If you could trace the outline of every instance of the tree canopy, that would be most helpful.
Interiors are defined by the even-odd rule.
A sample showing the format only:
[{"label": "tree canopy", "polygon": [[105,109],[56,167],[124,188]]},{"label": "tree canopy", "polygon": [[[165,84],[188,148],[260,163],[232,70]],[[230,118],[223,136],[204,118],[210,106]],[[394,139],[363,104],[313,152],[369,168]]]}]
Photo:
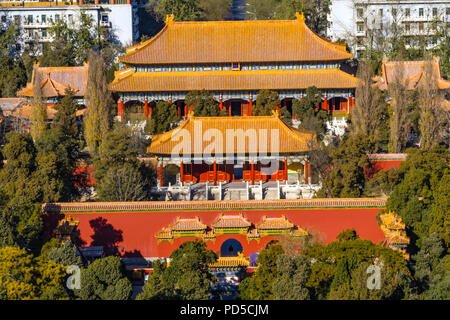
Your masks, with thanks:
[{"label": "tree canopy", "polygon": [[207,265],[216,261],[218,257],[213,251],[206,249],[206,244],[202,241],[196,241],[183,242],[180,247],[172,252],[170,257],[171,261],[169,266],[164,262],[158,261],[154,262],[154,271],[149,277],[148,281],[143,288],[142,293],[138,295],[137,300],[208,300],[212,293],[210,286],[213,279],[212,275],[209,271]]}]

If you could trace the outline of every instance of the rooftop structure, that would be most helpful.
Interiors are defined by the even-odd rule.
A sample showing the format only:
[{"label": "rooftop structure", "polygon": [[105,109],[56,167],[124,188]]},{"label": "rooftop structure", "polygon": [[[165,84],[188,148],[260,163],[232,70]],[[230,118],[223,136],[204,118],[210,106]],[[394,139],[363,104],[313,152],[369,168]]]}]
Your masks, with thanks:
[{"label": "rooftop structure", "polygon": [[320,106],[327,111],[338,113],[346,113],[351,111],[357,79],[343,70],[343,66],[352,56],[343,45],[333,43],[315,34],[307,27],[303,14],[297,14],[296,20],[249,21],[175,22],[173,16],[167,17],[165,26],[159,33],[149,40],[128,48],[126,54],[118,59],[124,67],[115,73],[115,79],[110,85],[110,89],[115,92],[118,100],[118,115],[123,120],[126,110],[126,105],[139,104],[144,106],[145,117],[150,116],[155,101],[163,100],[175,103],[178,109],[179,119],[187,116],[192,107],[185,104],[184,100],[187,93],[193,90],[208,90],[214,95],[220,109],[227,109],[230,116],[252,115],[252,106],[260,89],[276,90],[282,100],[281,106],[291,110],[292,99],[300,99],[304,96],[306,87],[315,86],[322,90],[323,101]]},{"label": "rooftop structure", "polygon": [[[164,165],[172,167],[172,174],[179,175],[179,180],[181,184],[188,182],[210,182],[215,184],[219,182],[246,181],[252,184],[261,181],[287,181],[288,176],[288,165],[295,162],[302,163],[306,182],[309,176],[307,157],[307,153],[310,149],[309,144],[315,140],[315,135],[309,132],[301,131],[288,126],[280,119],[276,111],[272,116],[232,117],[195,117],[191,112],[186,120],[177,128],[165,133],[153,136],[151,145],[147,149],[148,153],[158,156],[159,163],[157,169],[158,180],[160,187],[164,185]],[[213,148],[208,156],[205,150],[212,145],[203,141],[211,130],[215,132],[216,140]],[[180,138],[183,142],[184,147],[180,148]]]},{"label": "rooftop structure", "polygon": [[[387,58],[384,58],[381,67],[381,75],[374,78],[374,81],[380,90],[387,90],[389,84],[395,81],[397,77],[401,78],[404,85],[406,85],[409,90],[416,90],[423,81],[428,81],[427,79],[425,67],[427,61],[391,61]],[[443,79],[440,70],[440,57],[433,57],[431,65],[432,70],[429,71],[433,73],[431,80],[436,81],[437,88],[441,90],[450,90],[450,81]]]}]

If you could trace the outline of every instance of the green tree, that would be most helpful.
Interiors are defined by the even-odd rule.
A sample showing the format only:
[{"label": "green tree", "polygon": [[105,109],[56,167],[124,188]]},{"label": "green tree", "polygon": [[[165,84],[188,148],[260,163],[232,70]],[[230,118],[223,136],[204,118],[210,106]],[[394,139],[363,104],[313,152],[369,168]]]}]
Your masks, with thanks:
[{"label": "green tree", "polygon": [[81,289],[75,289],[75,294],[82,300],[127,300],[131,297],[132,291],[132,283],[126,278],[124,266],[119,257],[110,256],[102,259],[97,259],[86,268],[81,271]]},{"label": "green tree", "polygon": [[377,144],[376,149],[379,150],[387,151],[387,146],[389,139],[389,117],[387,104],[385,102],[385,95],[377,88],[372,85],[374,74],[373,69],[369,61],[363,61],[359,61],[357,76],[359,80],[356,90],[356,95],[355,106],[352,110],[351,119],[351,130],[353,134],[359,134],[363,133],[373,138]]},{"label": "green tree", "polygon": [[102,71],[107,71],[115,64],[114,60],[119,54],[123,52],[123,48],[119,45],[115,35],[112,31],[105,27],[100,26],[95,23],[92,16],[82,11],[81,10],[77,19],[80,22],[76,24],[76,28],[69,26],[67,22],[62,20],[57,21],[50,27],[48,31],[53,40],[45,44],[43,49],[43,53],[40,59],[41,66],[70,66],[79,65],[87,61],[90,50],[101,52],[104,59],[106,68]]},{"label": "green tree", "polygon": [[327,131],[328,112],[318,107],[321,102],[321,91],[314,86],[306,88],[305,96],[300,101],[296,99],[293,102],[292,106],[294,115],[301,122],[298,129],[303,129],[313,131],[317,136],[322,141]]},{"label": "green tree", "polygon": [[202,10],[202,13],[200,17],[201,20],[212,21],[218,21],[229,20],[231,13],[231,8],[232,0],[200,0],[199,4]]},{"label": "green tree", "polygon": [[77,249],[73,242],[69,240],[58,246],[50,250],[47,255],[48,259],[57,263],[61,265],[67,266],[74,265],[82,266],[82,262],[80,256],[77,256]]},{"label": "green tree", "polygon": [[328,21],[327,16],[330,12],[330,4],[328,1],[318,0],[247,0],[248,6],[247,13],[248,19],[265,20],[272,19],[291,20],[296,18],[296,12],[303,12],[304,14],[306,23],[311,30],[323,36],[326,35]]},{"label": "green tree", "polygon": [[[446,208],[448,208],[448,199],[441,198],[440,192],[449,189],[440,183],[443,180],[448,181],[448,166],[447,162],[448,152],[445,148],[435,148],[430,151],[425,151],[414,149],[408,149],[408,159],[401,164],[398,173],[398,177],[386,205],[387,209],[392,211],[400,215],[407,228],[407,232],[411,238],[411,249],[414,253],[415,246],[421,247],[421,239],[429,235],[431,230],[436,231],[440,229],[444,237],[448,231],[444,231],[448,221]],[[444,197],[449,197],[445,193]]]},{"label": "green tree", "polygon": [[41,299],[46,300],[53,299],[68,299],[69,295],[64,285],[66,276],[65,267],[42,257],[36,257],[17,247],[5,247],[0,249],[0,299],[5,300],[18,300]]},{"label": "green tree", "polygon": [[205,90],[195,90],[190,92],[186,95],[185,102],[188,105],[194,105],[194,115],[199,117],[214,116],[219,116],[219,112],[218,103],[215,99],[212,93]]},{"label": "green tree", "polygon": [[278,257],[284,253],[282,246],[274,244],[260,252],[257,259],[258,268],[253,276],[245,278],[241,283],[239,287],[239,294],[241,299],[250,300],[267,300],[274,299],[273,285],[276,279],[281,276],[277,268],[277,263]]},{"label": "green tree", "polygon": [[306,285],[310,275],[310,261],[305,257],[301,255],[299,256],[289,256],[283,254],[278,256],[277,263],[277,268],[281,275],[281,276],[274,281],[273,286],[273,291],[274,295],[277,300],[310,300],[310,293]]},{"label": "green tree", "polygon": [[109,168],[105,176],[96,186],[97,195],[100,201],[111,201],[115,202],[120,201],[141,201],[147,198],[147,193],[145,189],[146,183],[139,168],[128,163],[127,163],[120,167],[115,167]]},{"label": "green tree", "polygon": [[149,4],[153,5],[153,9],[159,19],[164,19],[168,15],[174,14],[175,21],[194,21],[199,20],[203,13],[199,0],[151,0]]},{"label": "green tree", "polygon": [[369,165],[367,154],[373,150],[374,146],[373,142],[363,134],[359,134],[349,138],[342,143],[339,147],[332,152],[332,169],[323,181],[322,187],[318,193],[318,197],[360,197],[364,191],[366,179],[363,168]]},{"label": "green tree", "polygon": [[276,91],[266,90],[260,90],[256,99],[256,103],[254,109],[253,107],[252,113],[257,116],[268,116],[272,115],[273,110],[275,110],[277,106],[280,106],[281,102],[279,98],[278,94]]},{"label": "green tree", "polygon": [[43,53],[40,59],[40,65],[44,67],[52,66],[56,67],[65,66],[71,66],[75,65],[75,43],[73,40],[75,31],[67,26],[66,22],[62,20],[58,20],[48,31],[54,40],[44,45],[43,49]]},{"label": "green tree", "polygon": [[336,238],[339,241],[355,240],[359,238],[359,237],[353,227],[352,229],[347,229],[341,232]]},{"label": "green tree", "polygon": [[46,103],[42,96],[41,82],[42,80],[39,72],[35,72],[33,83],[33,96],[32,109],[30,115],[30,119],[32,122],[31,134],[34,140],[39,139],[45,132],[47,128],[47,108]]},{"label": "green tree", "polygon": [[162,133],[170,130],[175,128],[175,124],[178,120],[178,115],[177,111],[176,106],[165,101],[157,102],[152,114],[150,121],[148,123],[148,127],[147,132],[152,135]]},{"label": "green tree", "polygon": [[167,267],[166,263],[154,262],[154,271],[149,277],[147,284],[144,285],[142,293],[138,295],[137,300],[163,300],[167,299],[176,300],[205,300],[209,299],[211,292],[210,285],[213,280],[213,276],[208,270],[207,265],[217,261],[217,256],[213,251],[206,249],[206,244],[202,241],[197,241],[183,242],[180,247],[172,252],[170,265]]},{"label": "green tree", "polygon": [[74,184],[72,173],[77,159],[79,155],[79,148],[77,142],[70,136],[65,134],[61,127],[47,130],[41,138],[35,142],[38,153],[36,159],[37,169],[32,173],[36,180],[41,182],[42,196],[42,201],[46,202],[59,201],[70,201],[78,196],[78,192]]},{"label": "green tree", "polygon": [[14,238],[13,231],[12,227],[9,222],[6,215],[2,212],[0,212],[0,248],[2,248],[8,246],[13,246],[16,244]]},{"label": "green tree", "polygon": [[59,129],[65,136],[73,138],[74,140],[78,138],[78,127],[76,115],[77,108],[77,104],[74,98],[75,92],[69,88],[65,92],[64,96],[59,103],[56,104],[55,108],[57,111],[53,124],[54,127]]},{"label": "green tree", "polygon": [[84,134],[87,146],[91,155],[95,156],[98,152],[98,148],[108,131],[111,129],[113,121],[111,111],[113,108],[114,101],[112,99],[111,93],[108,88],[104,72],[105,68],[105,63],[103,57],[99,54],[91,52],[89,56],[89,68],[86,98],[89,102],[87,108],[84,123],[85,127]]},{"label": "green tree", "polygon": [[154,170],[148,167],[137,159],[139,151],[133,144],[133,132],[128,126],[117,124],[113,130],[107,133],[99,149],[98,157],[94,159],[94,164],[95,172],[94,177],[96,181],[96,189],[99,199],[106,201],[137,201],[142,200],[148,197],[147,191],[154,185],[155,181],[154,176]]},{"label": "green tree", "polygon": [[[306,249],[303,254],[314,262],[311,266],[311,274],[307,284],[314,298],[322,299],[326,298],[333,299],[399,299],[403,298],[404,284],[399,276],[408,274],[406,262],[400,253],[389,248],[385,248],[374,244],[371,241],[355,238],[356,239],[336,241],[332,242],[327,245],[315,245]],[[373,259],[377,259],[377,264],[381,269],[381,290],[368,290],[367,285],[368,274],[367,273],[367,268],[374,263]]]}]

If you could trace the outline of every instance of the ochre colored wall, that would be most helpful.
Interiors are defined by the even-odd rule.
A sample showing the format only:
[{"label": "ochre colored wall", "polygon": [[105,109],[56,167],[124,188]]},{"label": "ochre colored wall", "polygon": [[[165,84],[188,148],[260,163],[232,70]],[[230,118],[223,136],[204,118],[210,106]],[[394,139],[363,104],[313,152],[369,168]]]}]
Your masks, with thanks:
[{"label": "ochre colored wall", "polygon": [[[114,242],[122,256],[167,257],[183,242],[196,239],[187,237],[173,239],[173,243],[167,242],[158,243],[154,235],[164,227],[167,227],[175,221],[177,217],[188,218],[199,216],[201,221],[210,227],[220,213],[219,211],[203,211],[199,212],[185,211],[169,212],[159,212],[83,213],[71,213],[65,215],[80,220],[78,228],[83,245],[102,245]],[[332,209],[247,210],[231,211],[224,214],[236,214],[241,213],[253,224],[259,223],[264,215],[271,217],[280,217],[284,215],[291,222],[306,229],[311,233],[319,233],[325,243],[332,242],[343,229],[354,228],[361,238],[368,239],[377,244],[384,239],[383,232],[379,227],[375,218],[381,208],[334,208]],[[215,241],[206,241],[208,248],[218,252],[223,242],[228,239],[233,238],[237,240],[242,244],[245,256],[263,249],[267,243],[277,237],[263,237],[258,241],[253,240],[249,242],[245,235],[218,235]],[[50,214],[45,216],[47,231],[53,230],[56,220],[63,218],[63,214]],[[101,223],[95,232],[91,225],[97,219],[103,219]]]}]

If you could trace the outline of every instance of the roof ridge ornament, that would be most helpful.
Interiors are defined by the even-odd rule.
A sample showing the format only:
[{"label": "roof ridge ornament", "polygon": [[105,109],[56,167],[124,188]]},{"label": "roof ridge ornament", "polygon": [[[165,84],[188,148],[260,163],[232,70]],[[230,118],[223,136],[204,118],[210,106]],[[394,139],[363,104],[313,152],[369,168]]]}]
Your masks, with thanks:
[{"label": "roof ridge ornament", "polygon": [[297,21],[299,21],[304,22],[305,20],[304,14],[303,11],[301,13],[297,12],[296,13],[296,17]]},{"label": "roof ridge ornament", "polygon": [[174,15],[173,13],[170,15],[166,15],[165,24],[168,25],[173,23],[174,21]]}]

